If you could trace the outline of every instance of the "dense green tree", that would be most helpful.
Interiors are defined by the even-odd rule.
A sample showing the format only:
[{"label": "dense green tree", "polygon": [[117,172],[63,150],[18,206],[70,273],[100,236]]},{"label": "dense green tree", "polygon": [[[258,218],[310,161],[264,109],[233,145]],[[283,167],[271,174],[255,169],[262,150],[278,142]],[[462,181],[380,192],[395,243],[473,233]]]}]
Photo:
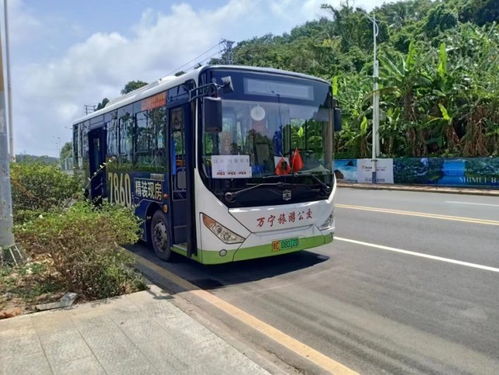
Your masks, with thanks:
[{"label": "dense green tree", "polygon": [[59,155],[60,160],[63,160],[67,158],[72,156],[73,151],[73,147],[72,142],[66,142],[63,146],[60,151],[60,157]]},{"label": "dense green tree", "polygon": [[[121,91],[121,95],[125,95],[132,91],[133,91],[148,84],[147,83],[139,80],[135,81],[129,81],[124,87]],[[103,99],[100,103],[99,102],[95,108],[95,110],[99,110],[104,108],[109,102],[110,100],[107,98],[103,98]]]},{"label": "dense green tree", "polygon": [[147,85],[147,83],[139,80],[134,80],[136,81],[129,81],[124,87],[121,91],[121,94],[124,95],[128,93],[146,85]]},{"label": "dense green tree", "polygon": [[430,10],[425,24],[424,26],[424,30],[427,35],[431,37],[436,37],[440,33],[445,32],[446,30],[457,26],[458,20],[457,12],[449,7],[443,3],[438,5]]},{"label": "dense green tree", "polygon": [[461,2],[459,17],[462,22],[472,22],[477,24],[481,26],[488,23],[495,22],[499,21],[499,0],[465,0]]},{"label": "dense green tree", "polygon": [[109,99],[107,98],[105,98],[96,106],[96,110],[98,110],[102,109],[106,106],[109,101]]},{"label": "dense green tree", "polygon": [[16,157],[16,163],[24,163],[31,164],[35,163],[39,164],[58,165],[59,161],[58,158],[45,155],[41,156],[25,154],[17,154]]},{"label": "dense green tree", "polygon": [[[380,29],[378,37],[380,68],[381,118],[380,129],[382,154],[386,156],[480,156],[499,155],[499,28],[498,24],[499,0],[407,0],[394,3],[386,3],[374,10]],[[272,67],[312,74],[335,82],[336,95],[343,109],[344,128],[335,139],[338,157],[368,157],[371,151],[372,105],[372,25],[368,16],[374,15],[359,8],[354,8],[349,1],[339,7],[323,5],[329,16],[294,28],[290,32],[277,36],[270,34],[240,42],[233,50],[234,64]]]}]

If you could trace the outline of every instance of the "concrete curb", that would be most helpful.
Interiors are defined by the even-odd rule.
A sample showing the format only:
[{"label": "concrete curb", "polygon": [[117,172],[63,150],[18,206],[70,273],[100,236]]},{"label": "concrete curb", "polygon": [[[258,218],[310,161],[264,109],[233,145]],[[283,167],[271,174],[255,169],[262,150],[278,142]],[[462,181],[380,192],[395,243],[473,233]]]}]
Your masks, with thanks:
[{"label": "concrete curb", "polygon": [[499,197],[499,190],[482,189],[462,188],[445,187],[425,186],[403,185],[381,184],[372,184],[350,183],[338,182],[338,187],[345,188],[363,189],[372,190],[386,190],[409,191],[424,192],[441,193],[445,193],[469,195],[494,196]]}]

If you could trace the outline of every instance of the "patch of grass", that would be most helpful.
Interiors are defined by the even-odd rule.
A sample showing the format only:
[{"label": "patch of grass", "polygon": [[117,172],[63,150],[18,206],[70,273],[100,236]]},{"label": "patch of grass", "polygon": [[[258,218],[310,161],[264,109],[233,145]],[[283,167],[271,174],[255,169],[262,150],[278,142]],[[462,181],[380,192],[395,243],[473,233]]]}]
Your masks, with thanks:
[{"label": "patch of grass", "polygon": [[23,310],[32,310],[34,305],[43,302],[56,300],[65,292],[65,286],[53,272],[47,260],[42,260],[38,261],[34,261],[18,267],[0,267],[0,311],[10,306],[20,307]]}]

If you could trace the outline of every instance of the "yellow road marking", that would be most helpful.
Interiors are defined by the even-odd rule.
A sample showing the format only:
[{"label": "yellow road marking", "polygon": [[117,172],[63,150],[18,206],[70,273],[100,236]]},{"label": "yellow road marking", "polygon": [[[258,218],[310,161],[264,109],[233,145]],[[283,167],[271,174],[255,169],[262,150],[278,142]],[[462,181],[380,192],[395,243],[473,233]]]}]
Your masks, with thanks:
[{"label": "yellow road marking", "polygon": [[340,375],[358,375],[358,373],[338,362],[314,349],[244,311],[211,293],[204,290],[200,289],[195,285],[175,274],[136,254],[134,254],[138,262],[144,266],[151,269],[160,274],[177,285],[186,290],[186,293],[190,293],[213,305],[227,314],[235,318],[285,347],[300,356],[310,361],[330,373]]},{"label": "yellow road marking", "polygon": [[453,216],[421,212],[382,208],[373,207],[342,204],[337,203],[335,206],[340,208],[344,208],[358,210],[376,212],[386,213],[400,215],[412,216],[430,218],[434,219],[454,221],[471,223],[487,225],[499,226],[499,221],[496,220],[482,219],[467,217]]}]

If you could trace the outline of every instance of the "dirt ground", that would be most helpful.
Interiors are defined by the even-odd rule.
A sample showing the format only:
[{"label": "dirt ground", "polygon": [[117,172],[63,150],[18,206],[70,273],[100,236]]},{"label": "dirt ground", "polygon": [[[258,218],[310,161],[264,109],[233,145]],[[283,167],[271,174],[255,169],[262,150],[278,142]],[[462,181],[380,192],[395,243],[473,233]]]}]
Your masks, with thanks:
[{"label": "dirt ground", "polygon": [[54,276],[50,266],[50,262],[46,259],[37,259],[39,260],[29,262],[22,266],[14,267],[5,266],[0,268],[0,319],[4,319],[23,314],[34,312],[36,304],[51,302],[58,300],[65,293],[64,286],[60,284]]}]

